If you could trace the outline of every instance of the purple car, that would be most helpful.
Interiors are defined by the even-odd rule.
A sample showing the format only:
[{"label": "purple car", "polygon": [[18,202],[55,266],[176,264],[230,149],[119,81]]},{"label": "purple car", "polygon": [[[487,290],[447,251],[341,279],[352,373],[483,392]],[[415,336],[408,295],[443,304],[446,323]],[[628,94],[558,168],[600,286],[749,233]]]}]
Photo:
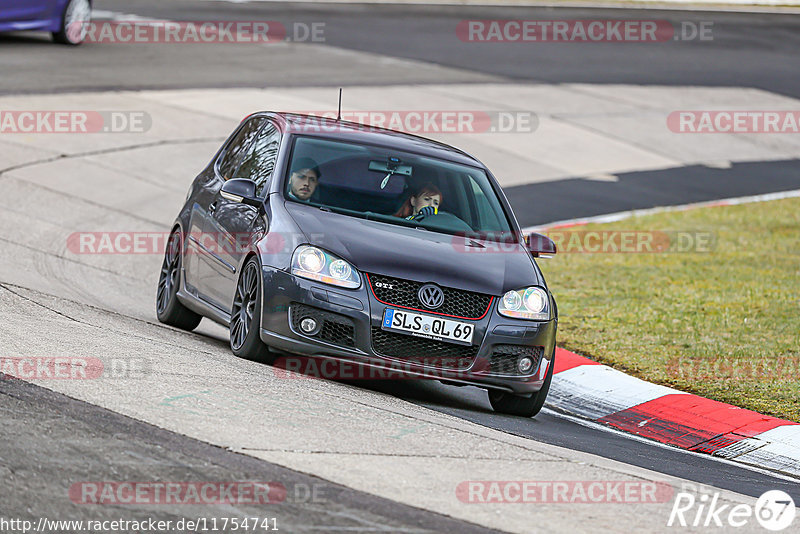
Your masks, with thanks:
[{"label": "purple car", "polygon": [[91,19],[91,0],[0,0],[0,32],[15,31],[48,31],[52,33],[53,39],[57,42],[70,45],[78,45],[84,41],[87,30],[87,26]]}]

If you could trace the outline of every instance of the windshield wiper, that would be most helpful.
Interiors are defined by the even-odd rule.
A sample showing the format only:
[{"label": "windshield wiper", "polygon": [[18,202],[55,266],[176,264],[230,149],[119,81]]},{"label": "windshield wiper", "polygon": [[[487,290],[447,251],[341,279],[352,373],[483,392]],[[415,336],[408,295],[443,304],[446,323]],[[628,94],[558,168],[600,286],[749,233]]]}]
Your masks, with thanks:
[{"label": "windshield wiper", "polygon": [[312,204],[322,211],[330,213],[331,212],[346,215],[353,216],[359,218],[365,219],[367,218],[364,213],[344,208],[340,208],[333,206],[314,204]]}]

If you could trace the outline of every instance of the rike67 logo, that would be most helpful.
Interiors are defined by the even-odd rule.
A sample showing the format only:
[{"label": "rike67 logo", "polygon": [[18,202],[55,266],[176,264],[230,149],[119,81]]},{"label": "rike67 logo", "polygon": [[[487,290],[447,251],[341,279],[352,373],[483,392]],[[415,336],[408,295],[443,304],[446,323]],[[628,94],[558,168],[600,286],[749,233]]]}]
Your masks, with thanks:
[{"label": "rike67 logo", "polygon": [[668,527],[678,526],[683,527],[719,527],[723,528],[742,527],[751,523],[753,518],[764,528],[771,531],[782,531],[791,525],[794,520],[796,513],[795,504],[791,496],[780,490],[770,490],[761,495],[753,507],[749,504],[720,504],[720,495],[717,491],[712,494],[702,493],[698,498],[694,493],[682,492],[677,493],[667,524]]}]

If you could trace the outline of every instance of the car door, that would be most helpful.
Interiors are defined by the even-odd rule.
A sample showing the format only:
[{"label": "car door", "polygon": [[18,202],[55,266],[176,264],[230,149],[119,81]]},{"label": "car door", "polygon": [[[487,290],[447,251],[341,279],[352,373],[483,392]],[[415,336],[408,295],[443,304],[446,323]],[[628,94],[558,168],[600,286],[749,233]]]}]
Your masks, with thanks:
[{"label": "car door", "polygon": [[[238,268],[251,243],[261,238],[267,230],[267,223],[262,211],[257,208],[224,198],[217,192],[213,204],[216,208],[211,210],[206,221],[206,233],[215,236],[217,241],[223,245],[219,248],[217,261],[207,263],[207,267],[212,270],[208,276],[208,295],[216,305],[227,311],[231,309],[236,284],[238,280]],[[265,121],[256,138],[242,158],[231,177],[252,180],[256,185],[256,194],[263,199],[265,195],[276,164],[281,137],[278,127],[270,121]]]},{"label": "car door", "polygon": [[55,0],[0,0],[0,21],[20,21],[18,22],[38,20],[47,18],[48,11],[52,11],[55,6]]},{"label": "car door", "polygon": [[262,117],[254,117],[244,121],[231,137],[217,158],[212,167],[198,183],[194,203],[191,208],[188,235],[187,257],[185,263],[187,286],[196,293],[198,297],[224,310],[224,306],[213,298],[213,289],[219,282],[215,279],[222,277],[235,270],[235,266],[226,262],[221,251],[226,247],[223,236],[208,230],[210,226],[208,221],[218,206],[219,192],[224,182],[231,178],[245,154],[247,153],[266,119]]}]

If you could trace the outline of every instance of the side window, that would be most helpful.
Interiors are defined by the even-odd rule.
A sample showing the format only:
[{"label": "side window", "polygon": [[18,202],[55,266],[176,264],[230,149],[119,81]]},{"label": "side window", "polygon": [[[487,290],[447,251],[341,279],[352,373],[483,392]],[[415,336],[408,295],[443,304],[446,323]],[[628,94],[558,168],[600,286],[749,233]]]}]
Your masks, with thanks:
[{"label": "side window", "polygon": [[485,228],[499,228],[501,225],[485,194],[481,189],[478,183],[471,178],[470,179],[477,207],[480,227]]},{"label": "side window", "polygon": [[234,174],[234,178],[245,178],[256,182],[256,195],[261,196],[266,189],[275,167],[281,139],[280,133],[275,125],[267,121]]},{"label": "side window", "polygon": [[218,171],[225,181],[230,179],[239,162],[259,130],[265,119],[261,118],[254,118],[248,120],[231,141],[224,152],[218,165]]}]

